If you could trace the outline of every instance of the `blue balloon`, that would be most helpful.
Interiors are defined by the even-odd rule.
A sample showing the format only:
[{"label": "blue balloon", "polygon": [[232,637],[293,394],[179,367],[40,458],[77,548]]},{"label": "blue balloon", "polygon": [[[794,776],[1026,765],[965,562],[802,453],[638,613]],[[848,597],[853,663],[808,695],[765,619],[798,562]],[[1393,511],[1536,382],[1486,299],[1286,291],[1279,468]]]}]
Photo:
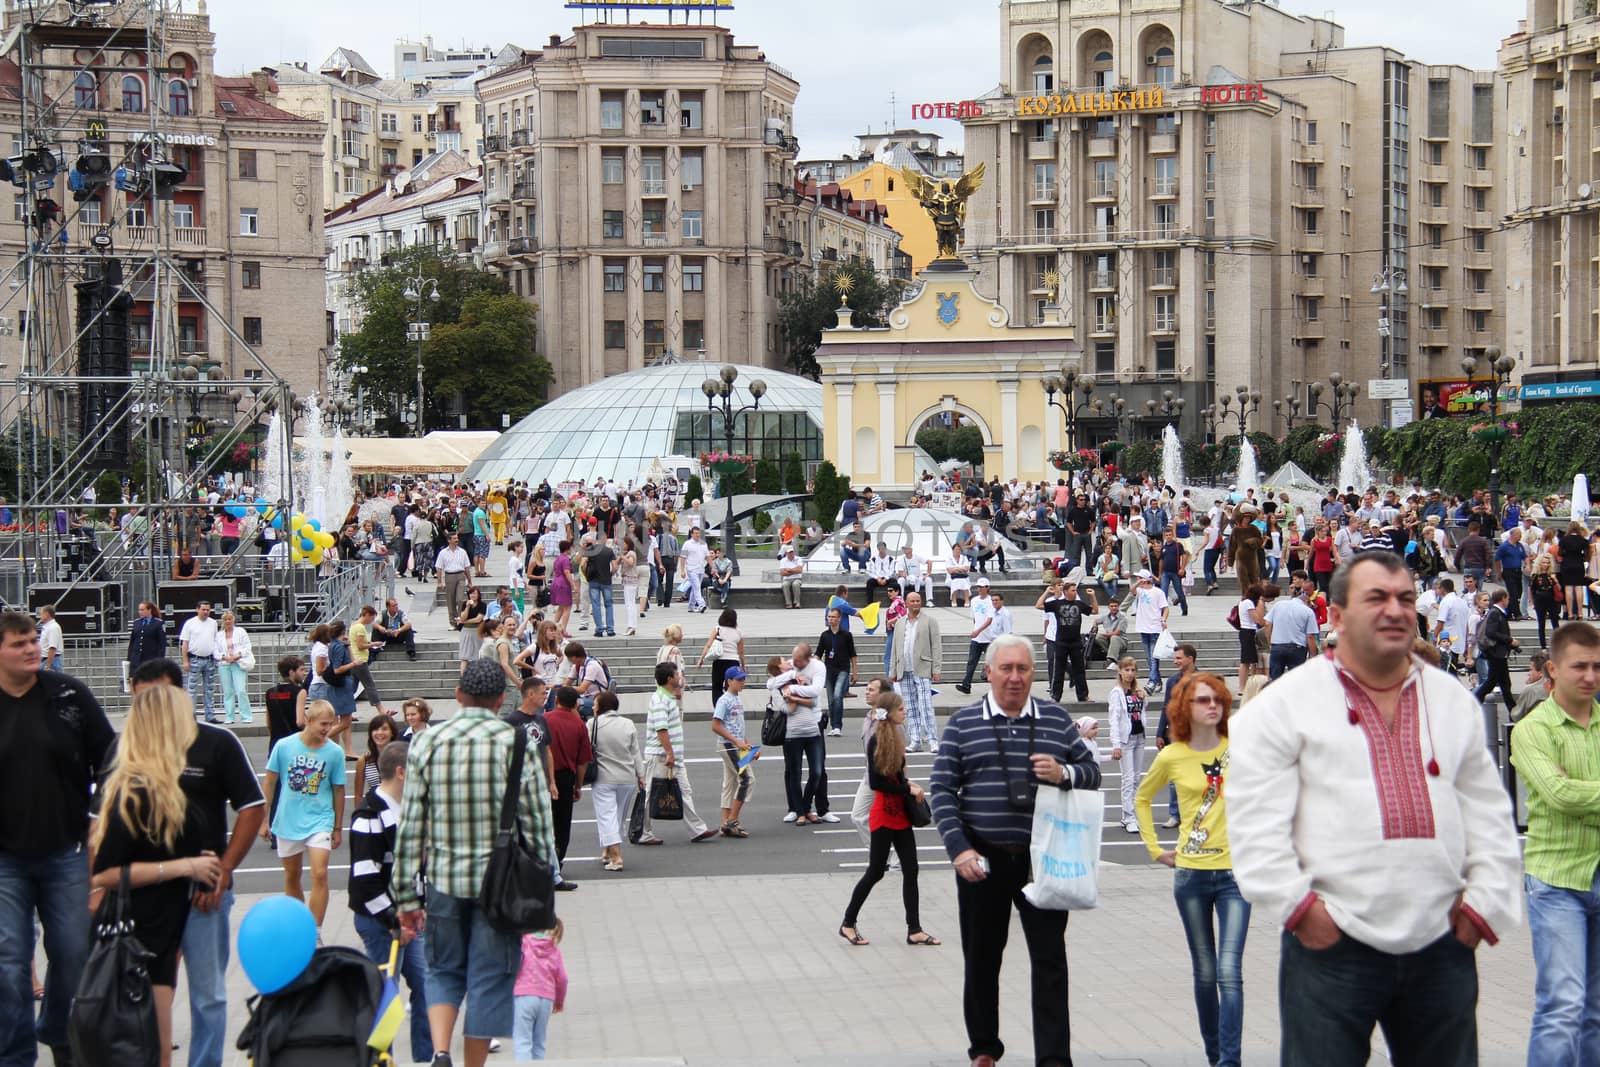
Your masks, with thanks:
[{"label": "blue balloon", "polygon": [[282,530],[284,525],[284,518],[281,512],[272,519],[271,526],[275,529]]},{"label": "blue balloon", "polygon": [[314,518],[308,518],[304,525],[311,528],[312,530],[320,532],[321,528],[320,521]]},{"label": "blue balloon", "polygon": [[309,538],[305,537],[301,537],[299,542],[301,550],[308,553],[313,551],[316,546],[314,542]]},{"label": "blue balloon", "polygon": [[246,508],[234,505],[225,508],[225,512],[230,516],[237,518],[243,518],[246,513]]},{"label": "blue balloon", "polygon": [[238,932],[237,945],[239,961],[247,976],[260,993],[271,994],[285,987],[302,973],[315,952],[317,936],[316,923],[311,911],[304,903],[283,895],[267,897],[251,908],[242,921]]}]

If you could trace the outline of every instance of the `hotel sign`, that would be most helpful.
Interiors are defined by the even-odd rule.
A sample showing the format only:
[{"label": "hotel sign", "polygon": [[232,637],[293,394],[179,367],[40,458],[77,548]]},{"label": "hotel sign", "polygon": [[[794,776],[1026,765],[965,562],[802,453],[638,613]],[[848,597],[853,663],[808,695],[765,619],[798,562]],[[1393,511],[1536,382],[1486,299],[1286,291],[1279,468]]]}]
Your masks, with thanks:
[{"label": "hotel sign", "polygon": [[[1017,115],[1047,117],[1066,115],[1094,116],[1115,113],[1165,110],[1173,106],[1163,86],[1149,89],[1101,91],[1035,96],[1016,97]],[[1265,102],[1269,99],[1265,87],[1259,83],[1201,86],[1199,101],[1202,105]]]},{"label": "hotel sign", "polygon": [[938,118],[947,119],[959,119],[973,117],[981,117],[984,113],[982,105],[974,100],[924,103],[915,103],[911,105],[911,116],[913,120]]}]

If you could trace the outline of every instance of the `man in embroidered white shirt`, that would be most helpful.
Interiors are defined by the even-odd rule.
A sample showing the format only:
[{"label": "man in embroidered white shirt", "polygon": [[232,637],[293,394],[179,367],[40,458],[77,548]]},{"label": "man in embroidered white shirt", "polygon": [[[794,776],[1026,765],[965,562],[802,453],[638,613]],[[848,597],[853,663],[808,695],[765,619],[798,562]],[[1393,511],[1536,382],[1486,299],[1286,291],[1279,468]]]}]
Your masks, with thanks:
[{"label": "man in embroidered white shirt", "polygon": [[1396,1066],[1466,1067],[1478,1063],[1475,1009],[1478,991],[1474,949],[1521,923],[1521,861],[1508,798],[1484,745],[1480,709],[1451,676],[1424,666],[1409,653],[1415,633],[1416,591],[1404,561],[1390,552],[1361,553],[1337,569],[1331,584],[1331,627],[1341,635],[1335,656],[1320,657],[1274,682],[1230,727],[1232,773],[1228,782],[1228,829],[1236,879],[1251,904],[1284,925],[1279,978],[1282,1064],[1340,1067],[1367,1063],[1373,1026],[1381,1025]]}]

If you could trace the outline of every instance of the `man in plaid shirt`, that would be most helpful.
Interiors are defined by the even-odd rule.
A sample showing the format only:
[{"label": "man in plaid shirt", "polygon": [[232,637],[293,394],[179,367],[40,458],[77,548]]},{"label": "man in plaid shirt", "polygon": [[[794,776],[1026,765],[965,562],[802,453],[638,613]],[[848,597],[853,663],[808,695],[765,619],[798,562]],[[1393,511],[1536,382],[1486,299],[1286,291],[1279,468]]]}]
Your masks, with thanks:
[{"label": "man in plaid shirt", "polygon": [[[402,927],[419,935],[426,917],[429,1017],[435,1049],[448,1050],[463,999],[468,1003],[463,1031],[467,1067],[485,1064],[491,1039],[513,1034],[513,991],[521,939],[499,933],[478,913],[477,901],[497,830],[499,811],[517,728],[497,718],[505,691],[503,670],[491,659],[469,661],[457,686],[458,714],[414,738],[410,747],[391,887]],[[523,836],[556,865],[549,791],[540,761],[532,755],[524,759],[517,813]],[[426,916],[416,887],[419,873],[426,877]],[[448,1052],[439,1051],[433,1060],[435,1067],[452,1067]]]}]

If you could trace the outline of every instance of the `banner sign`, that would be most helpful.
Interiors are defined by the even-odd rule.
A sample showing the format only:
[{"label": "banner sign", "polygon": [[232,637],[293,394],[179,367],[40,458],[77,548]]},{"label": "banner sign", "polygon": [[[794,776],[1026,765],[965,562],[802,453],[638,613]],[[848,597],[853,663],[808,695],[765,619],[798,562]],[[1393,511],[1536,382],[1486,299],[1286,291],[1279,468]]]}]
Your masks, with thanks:
[{"label": "banner sign", "polygon": [[1547,400],[1594,397],[1600,396],[1600,381],[1594,380],[1586,381],[1524,384],[1521,391],[1522,400]]}]

